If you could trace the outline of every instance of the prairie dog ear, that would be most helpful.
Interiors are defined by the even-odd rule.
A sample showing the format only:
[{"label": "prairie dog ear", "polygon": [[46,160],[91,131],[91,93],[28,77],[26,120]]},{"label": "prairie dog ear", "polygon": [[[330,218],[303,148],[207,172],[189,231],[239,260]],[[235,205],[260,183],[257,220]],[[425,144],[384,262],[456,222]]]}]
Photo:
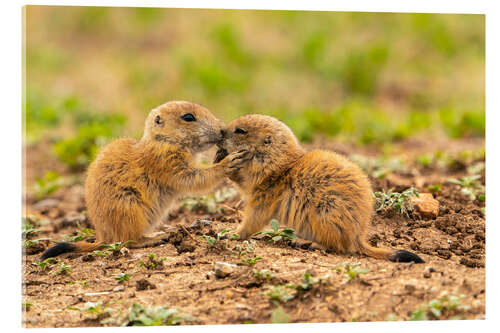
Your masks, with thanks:
[{"label": "prairie dog ear", "polygon": [[158,126],[163,127],[164,123],[164,119],[159,115],[156,115],[154,119],[154,122],[156,126]]},{"label": "prairie dog ear", "polygon": [[271,142],[271,136],[266,136],[266,137],[263,142],[265,145],[270,144]]}]

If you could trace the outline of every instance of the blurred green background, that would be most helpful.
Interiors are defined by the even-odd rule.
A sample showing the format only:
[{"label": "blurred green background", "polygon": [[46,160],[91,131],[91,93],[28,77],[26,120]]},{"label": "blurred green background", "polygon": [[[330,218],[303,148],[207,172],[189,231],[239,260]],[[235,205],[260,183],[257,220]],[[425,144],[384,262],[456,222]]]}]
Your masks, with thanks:
[{"label": "blurred green background", "polygon": [[92,7],[27,6],[25,10],[26,52],[25,110],[27,146],[49,141],[59,159],[70,167],[83,167],[92,159],[99,145],[118,135],[140,137],[147,112],[168,100],[186,100],[203,104],[225,122],[245,113],[262,113],[276,116],[289,125],[303,142],[308,142],[320,137],[363,144],[381,145],[411,137],[433,138],[447,136],[453,138],[485,136],[485,44],[484,15],[364,13],[331,12],[212,10]]}]

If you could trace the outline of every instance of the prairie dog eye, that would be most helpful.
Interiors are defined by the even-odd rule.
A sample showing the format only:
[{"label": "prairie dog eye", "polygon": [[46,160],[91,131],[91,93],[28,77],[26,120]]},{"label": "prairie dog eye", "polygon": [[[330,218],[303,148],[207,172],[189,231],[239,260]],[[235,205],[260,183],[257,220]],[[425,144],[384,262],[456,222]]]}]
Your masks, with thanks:
[{"label": "prairie dog eye", "polygon": [[234,132],[236,134],[245,134],[248,132],[245,130],[240,128],[236,128]]},{"label": "prairie dog eye", "polygon": [[160,125],[162,125],[164,123],[160,116],[158,114],[155,118],[155,124]]},{"label": "prairie dog eye", "polygon": [[187,122],[191,122],[196,121],[196,119],[193,114],[189,113],[182,115],[181,118],[182,119]]}]

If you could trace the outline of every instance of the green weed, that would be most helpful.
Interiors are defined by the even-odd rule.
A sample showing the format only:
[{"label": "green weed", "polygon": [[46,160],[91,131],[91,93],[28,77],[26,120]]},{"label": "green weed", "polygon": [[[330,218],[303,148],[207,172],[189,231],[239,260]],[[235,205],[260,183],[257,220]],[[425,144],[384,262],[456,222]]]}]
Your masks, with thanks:
[{"label": "green weed", "polygon": [[370,270],[361,268],[360,263],[357,263],[352,265],[348,264],[344,264],[343,266],[335,268],[338,273],[342,273],[348,280],[349,281],[355,280],[362,274],[366,274],[370,272]]},{"label": "green weed", "polygon": [[66,275],[70,273],[71,271],[71,266],[63,263],[61,263],[59,269],[52,274],[57,275]]},{"label": "green weed", "polygon": [[280,285],[276,285],[278,286],[266,286],[267,291],[266,292],[262,292],[261,294],[269,297],[271,301],[282,303],[292,299],[295,297],[294,292],[294,288],[295,287],[286,285],[287,286]]},{"label": "green weed", "polygon": [[[461,302],[466,295],[452,296],[448,296],[444,291],[438,299],[434,299],[430,301],[426,304],[411,313],[410,320],[414,321],[428,320],[435,319],[437,320],[444,319],[443,316],[447,317],[453,314],[457,310],[467,310],[471,307],[461,304]],[[457,316],[454,316],[448,319],[461,319]]]},{"label": "green weed", "polygon": [[252,267],[255,266],[258,261],[262,260],[262,257],[258,256],[251,258],[246,258],[242,260],[237,264],[240,265]]},{"label": "green weed", "polygon": [[77,221],[77,226],[78,230],[77,235],[73,236],[66,236],[66,241],[70,242],[74,242],[81,241],[89,237],[91,237],[94,235],[94,231],[93,229],[82,227]]},{"label": "green weed", "polygon": [[31,223],[37,223],[35,222],[39,219],[31,215],[22,218],[22,238],[25,239],[32,237],[39,233],[41,231],[40,229],[36,229],[34,225]]},{"label": "green weed", "polygon": [[437,184],[433,185],[430,185],[426,188],[430,191],[436,193],[440,193],[442,190],[442,184]]},{"label": "green weed", "polygon": [[254,268],[253,271],[254,276],[257,281],[270,281],[273,277],[273,276],[270,271],[265,269],[261,270],[258,270]]},{"label": "green weed", "polygon": [[255,245],[254,241],[250,240],[246,240],[241,243],[242,244],[239,243],[235,245],[233,249],[233,253],[237,254],[238,258],[240,258],[247,254],[253,253],[255,249]]},{"label": "green weed", "polygon": [[111,313],[112,311],[113,310],[104,306],[102,301],[98,301],[96,302],[86,302],[82,308],[78,307],[70,306],[66,309],[80,311],[86,313],[99,315],[105,313]]},{"label": "green weed", "polygon": [[262,234],[271,241],[275,243],[277,242],[284,241],[288,241],[293,240],[298,238],[295,234],[293,229],[288,228],[280,230],[279,229],[279,223],[277,220],[273,219],[270,221],[270,225],[272,229],[273,230],[268,230],[255,233],[254,236]]},{"label": "green weed", "polygon": [[147,262],[141,261],[140,260],[139,267],[145,267],[149,269],[159,269],[163,268],[163,262],[167,260],[167,258],[166,257],[162,257],[158,259],[156,259],[156,255],[153,253],[152,253],[148,255],[148,260]]},{"label": "green weed", "polygon": [[34,262],[35,265],[41,268],[42,271],[46,271],[45,270],[48,265],[49,264],[55,261],[58,261],[54,258],[48,258],[44,260],[40,262],[41,261],[38,261]]},{"label": "green weed", "polygon": [[476,181],[482,177],[479,175],[475,175],[473,176],[463,177],[459,179],[449,179],[448,182],[457,185],[461,187],[461,193],[466,196],[472,201],[478,198],[483,201],[485,199],[484,195],[485,187],[479,182]]},{"label": "green weed", "polygon": [[111,253],[115,254],[119,252],[122,248],[127,246],[127,245],[135,242],[136,241],[129,240],[128,241],[122,242],[117,242],[109,244],[104,244],[100,246],[107,249],[112,252]]},{"label": "green weed", "polygon": [[126,273],[121,273],[115,277],[115,280],[119,281],[118,282],[118,283],[122,283],[129,280],[130,278],[130,274]]},{"label": "green weed", "polygon": [[403,193],[393,192],[391,189],[386,192],[384,189],[382,192],[375,192],[374,194],[376,210],[377,212],[391,210],[396,212],[402,215],[409,216],[409,212],[413,211],[413,205],[411,199],[419,196],[418,191],[413,187],[401,192]]},{"label": "green weed", "polygon": [[319,277],[314,277],[310,272],[306,271],[304,274],[302,282],[297,285],[296,288],[297,289],[301,291],[304,291],[309,290],[316,285],[328,280],[329,279],[329,275],[327,275]]},{"label": "green weed", "polygon": [[160,306],[151,306],[145,307],[134,302],[129,309],[129,312],[122,326],[151,326],[174,325],[185,324],[196,321],[196,318],[180,312],[176,309],[171,309]]}]

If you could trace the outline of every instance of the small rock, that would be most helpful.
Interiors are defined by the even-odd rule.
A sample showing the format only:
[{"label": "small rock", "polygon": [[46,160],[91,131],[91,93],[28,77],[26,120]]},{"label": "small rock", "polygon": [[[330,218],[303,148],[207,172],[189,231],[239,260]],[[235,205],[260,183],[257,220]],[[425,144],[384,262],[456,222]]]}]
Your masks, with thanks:
[{"label": "small rock", "polygon": [[412,203],[416,211],[424,218],[435,218],[438,216],[439,208],[439,202],[433,198],[432,194],[428,193],[420,193],[418,197],[412,198]]},{"label": "small rock", "polygon": [[116,287],[112,290],[115,292],[124,291],[125,287],[121,285]]},{"label": "small rock", "polygon": [[215,274],[217,278],[224,278],[228,276],[232,273],[233,273],[235,269],[237,266],[232,264],[221,262],[216,262],[215,265]]},{"label": "small rock", "polygon": [[428,272],[424,272],[423,275],[424,278],[430,278],[431,276],[432,275]]}]

